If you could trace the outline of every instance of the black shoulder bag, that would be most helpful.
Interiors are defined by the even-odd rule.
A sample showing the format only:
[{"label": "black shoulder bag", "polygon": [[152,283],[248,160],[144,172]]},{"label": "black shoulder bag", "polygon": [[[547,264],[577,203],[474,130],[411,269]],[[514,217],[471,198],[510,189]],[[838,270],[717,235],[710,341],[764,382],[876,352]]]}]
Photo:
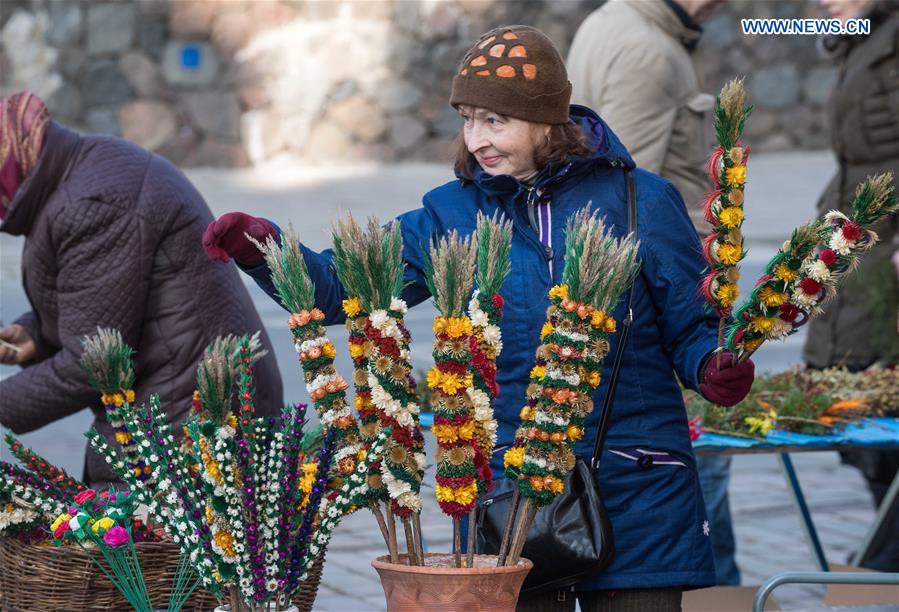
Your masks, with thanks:
[{"label": "black shoulder bag", "polygon": [[[526,578],[522,593],[533,593],[572,586],[581,580],[608,567],[614,558],[613,530],[605,508],[595,474],[610,421],[611,410],[633,316],[632,309],[633,286],[627,296],[627,315],[621,326],[620,335],[601,415],[592,457],[589,463],[578,457],[574,470],[566,476],[564,491],[549,505],[537,512],[521,554],[535,565]],[[515,484],[505,478],[496,481],[492,492],[478,500],[476,553],[497,555],[510,508]],[[636,195],[632,170],[625,169],[628,204],[628,232],[636,232]]]}]

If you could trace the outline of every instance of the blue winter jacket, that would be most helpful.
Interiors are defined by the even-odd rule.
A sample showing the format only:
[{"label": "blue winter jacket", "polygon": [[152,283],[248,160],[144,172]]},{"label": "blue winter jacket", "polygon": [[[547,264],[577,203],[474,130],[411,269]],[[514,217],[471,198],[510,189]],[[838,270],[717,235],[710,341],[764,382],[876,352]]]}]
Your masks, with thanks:
[{"label": "blue winter jacket", "polygon": [[[679,193],[670,182],[642,169],[635,169],[641,271],[635,283],[633,302],[634,321],[626,350],[606,444],[597,473],[614,532],[616,557],[610,568],[578,585],[579,590],[713,585],[716,581],[707,523],[678,379],[696,391],[700,366],[717,344],[717,319],[705,313],[697,288],[704,265],[699,242]],[[490,216],[498,209],[514,222],[511,271],[502,289],[505,305],[501,328],[504,347],[498,361],[498,381],[501,389],[495,412],[500,425],[494,463],[495,474],[502,474],[502,450],[512,442],[547,308],[549,288],[562,279],[565,220],[589,203],[620,236],[627,232],[625,168],[635,164],[620,141],[592,110],[572,105],[571,114],[596,146],[596,152],[554,169],[547,168],[530,187],[508,176],[491,176],[476,168],[473,181],[454,180],[425,194],[421,208],[400,215],[408,286],[403,297],[411,307],[430,297],[423,277],[422,245],[454,228],[464,235],[475,231],[478,210]],[[331,251],[317,252],[301,248],[316,289],[316,305],[326,313],[326,324],[342,323],[341,301],[346,297],[331,265]],[[551,199],[551,249],[545,249],[528,220],[527,199],[532,190]],[[266,292],[276,298],[265,264],[247,271]],[[594,438],[587,434],[577,447],[578,456],[590,457]],[[607,386],[601,384],[594,396],[595,406],[601,406]],[[596,431],[598,410],[588,418],[586,431]],[[623,299],[614,313],[617,321],[624,319]],[[603,380],[608,380],[612,357],[605,362]],[[610,357],[616,354],[617,336],[611,339]]]}]

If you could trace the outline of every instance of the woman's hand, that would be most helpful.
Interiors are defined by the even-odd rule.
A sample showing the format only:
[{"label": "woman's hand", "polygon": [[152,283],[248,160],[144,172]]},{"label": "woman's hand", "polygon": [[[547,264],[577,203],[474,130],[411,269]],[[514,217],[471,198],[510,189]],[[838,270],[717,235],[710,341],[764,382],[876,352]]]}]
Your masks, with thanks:
[{"label": "woman's hand", "polygon": [[700,391],[706,399],[720,406],[730,407],[735,405],[745,398],[750,390],[754,380],[754,363],[750,360],[736,364],[732,353],[722,352],[719,367],[717,355],[713,355],[708,361],[701,379]]},{"label": "woman's hand", "polygon": [[227,263],[232,257],[238,263],[245,266],[253,266],[262,263],[264,257],[257,247],[246,238],[245,234],[248,234],[263,244],[268,236],[275,236],[276,230],[274,226],[265,219],[238,212],[232,212],[223,215],[208,226],[202,237],[203,246],[209,258]]},{"label": "woman's hand", "polygon": [[13,324],[6,327],[0,328],[0,363],[7,364],[20,364],[34,359],[37,353],[35,343],[23,325]]}]

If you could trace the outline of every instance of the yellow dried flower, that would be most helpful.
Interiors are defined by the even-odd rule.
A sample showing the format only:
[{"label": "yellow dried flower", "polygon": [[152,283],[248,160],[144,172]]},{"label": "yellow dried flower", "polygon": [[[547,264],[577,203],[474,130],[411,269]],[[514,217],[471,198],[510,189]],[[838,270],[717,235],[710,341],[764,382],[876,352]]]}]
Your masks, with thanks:
[{"label": "yellow dried flower", "polygon": [[567,284],[562,284],[554,286],[550,289],[549,293],[549,297],[552,298],[567,299],[569,294],[568,293],[569,289]]},{"label": "yellow dried flower", "polygon": [[787,294],[776,291],[772,288],[767,286],[759,290],[758,295],[761,302],[767,307],[778,307],[785,303],[788,298]]},{"label": "yellow dried flower", "polygon": [[467,317],[451,317],[446,320],[445,333],[451,338],[459,338],[465,336],[470,336],[472,332],[472,325],[471,320]]},{"label": "yellow dried flower", "polygon": [[548,321],[543,324],[540,335],[541,340],[545,339],[549,335],[553,333],[555,328],[554,329],[553,325]]},{"label": "yellow dried flower", "polygon": [[733,305],[739,295],[739,289],[738,285],[731,283],[724,283],[719,286],[716,292],[716,298],[722,308],[727,308]]},{"label": "yellow dried flower", "polygon": [[749,329],[757,333],[765,334],[773,328],[775,324],[775,319],[773,318],[761,316],[756,316],[751,319],[749,325]]},{"label": "yellow dried flower", "polygon": [[616,332],[617,326],[616,322],[614,318],[610,316],[604,318],[603,325],[603,330],[607,333],[611,334]]},{"label": "yellow dried flower", "polygon": [[742,247],[739,245],[723,244],[719,244],[717,250],[717,259],[725,265],[732,266],[737,264],[740,260],[742,256]]},{"label": "yellow dried flower", "polygon": [[520,467],[524,462],[524,447],[519,446],[511,448],[503,455],[503,467]]},{"label": "yellow dried flower", "polygon": [[776,265],[774,272],[775,276],[780,280],[786,282],[790,282],[796,279],[798,275],[798,273],[790,268],[786,263],[780,263]]},{"label": "yellow dried flower", "polygon": [[746,165],[740,164],[729,168],[728,167],[725,173],[725,180],[728,186],[732,188],[737,188],[744,185],[746,177]]},{"label": "yellow dried flower", "polygon": [[362,310],[360,302],[357,298],[353,297],[348,299],[343,300],[342,305],[343,309],[345,313],[348,317],[354,317],[358,315]]},{"label": "yellow dried flower", "polygon": [[738,227],[743,220],[744,216],[742,209],[734,206],[726,207],[720,210],[718,214],[718,219],[721,225],[729,229]]}]

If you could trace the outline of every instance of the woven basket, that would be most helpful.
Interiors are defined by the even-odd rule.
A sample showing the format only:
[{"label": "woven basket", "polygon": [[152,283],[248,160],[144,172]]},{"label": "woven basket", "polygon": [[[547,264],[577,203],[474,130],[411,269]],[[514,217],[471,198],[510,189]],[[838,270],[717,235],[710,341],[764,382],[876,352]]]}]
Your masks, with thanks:
[{"label": "woven basket", "polygon": [[[127,610],[131,606],[81,548],[72,546],[58,547],[49,544],[25,544],[13,538],[0,537],[0,609],[4,612],[44,612],[50,610],[70,611],[95,610]],[[161,607],[167,604],[180,552],[175,544],[142,542],[135,545],[141,568],[152,602]],[[325,553],[323,552],[315,561],[292,603],[302,612],[311,612],[322,577]],[[218,606],[217,600],[205,589],[198,587],[182,609],[186,612],[209,612]]]},{"label": "woven basket", "polygon": [[322,577],[324,561],[326,550],[324,550],[316,559],[309,571],[306,579],[301,583],[301,587],[297,595],[293,598],[292,602],[299,610],[299,612],[312,612],[314,604]]},{"label": "woven basket", "polygon": [[[75,611],[88,610],[128,610],[131,606],[81,548],[73,546],[56,547],[51,544],[25,544],[13,538],[0,538],[0,610],[7,611],[33,612],[53,610]],[[179,550],[175,544],[143,542],[135,545],[142,572],[152,601],[157,606],[164,607],[167,603],[178,562]],[[216,607],[217,600],[202,587],[198,587],[184,606],[185,611],[208,612]]]}]

